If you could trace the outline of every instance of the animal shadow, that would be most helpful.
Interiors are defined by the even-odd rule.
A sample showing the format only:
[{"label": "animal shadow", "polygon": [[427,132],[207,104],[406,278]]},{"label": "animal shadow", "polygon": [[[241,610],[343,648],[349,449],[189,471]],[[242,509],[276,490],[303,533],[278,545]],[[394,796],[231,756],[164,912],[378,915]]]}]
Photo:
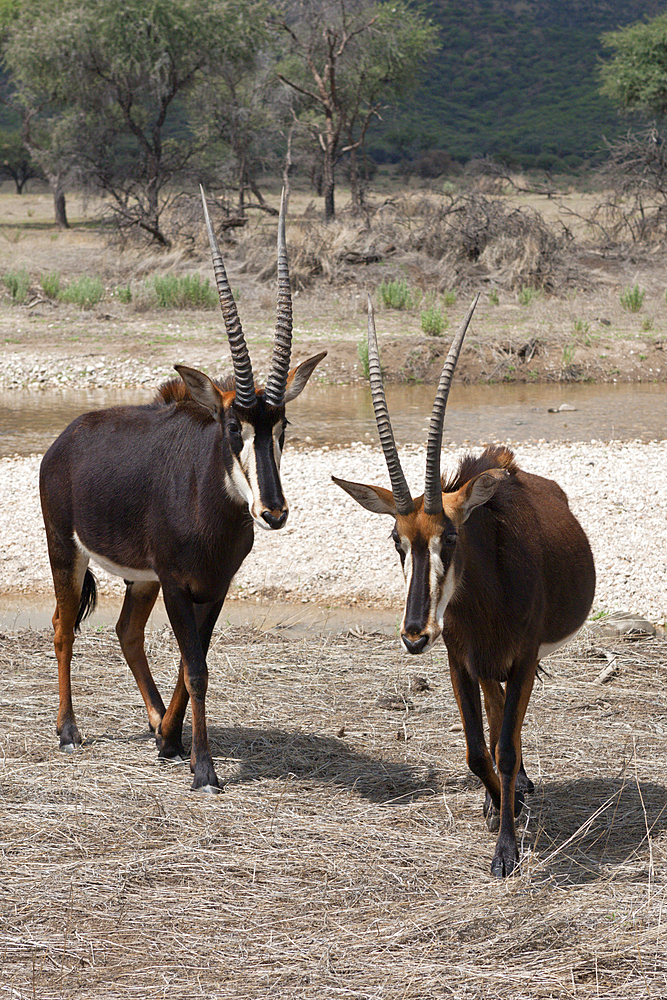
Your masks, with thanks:
[{"label": "animal shadow", "polygon": [[[402,763],[364,754],[350,748],[343,739],[280,729],[255,729],[247,727],[209,727],[209,741],[212,755],[238,760],[238,772],[225,783],[236,784],[270,778],[288,778],[326,783],[348,788],[372,802],[388,804],[404,804],[422,797],[438,794],[442,786],[441,778],[434,767]],[[220,778],[222,768],[217,767]]]},{"label": "animal shadow", "polygon": [[615,867],[614,877],[636,881],[648,878],[650,862],[649,837],[653,840],[667,833],[667,787],[653,782],[637,782],[632,778],[603,779],[597,778],[583,778],[575,780],[543,783],[526,801],[531,814],[527,826],[527,836],[537,850],[543,867],[552,875],[568,877],[578,883],[591,882],[609,876],[609,866]]}]

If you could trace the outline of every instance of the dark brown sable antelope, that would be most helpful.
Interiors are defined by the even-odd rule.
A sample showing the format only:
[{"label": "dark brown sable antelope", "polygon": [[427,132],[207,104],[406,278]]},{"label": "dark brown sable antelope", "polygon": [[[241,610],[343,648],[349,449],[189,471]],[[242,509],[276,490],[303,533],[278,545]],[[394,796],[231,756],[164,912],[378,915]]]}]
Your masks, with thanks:
[{"label": "dark brown sable antelope", "polygon": [[[449,481],[440,480],[440,453],[447,394],[463,339],[477,300],[473,302],[452,346],[442,372],[430,421],[424,495],[413,500],[402,471],[386,407],[372,309],[369,299],[368,337],[370,378],[376,420],[393,490],[333,479],[366,509],[395,518],[392,536],[402,564],[406,585],[406,605],[400,631],[403,648],[414,655],[430,648],[441,633],[447,648],[452,682],[465,732],[468,765],[487,787],[484,812],[489,830],[500,830],[490,872],[499,878],[511,874],[518,862],[514,819],[523,804],[523,793],[534,789],[522,766],[521,728],[540,660],[573,637],[585,620],[594,596],[595,567],[586,535],[569,509],[566,495],[555,482],[520,470],[507,447],[489,447],[478,457],[466,455]],[[480,687],[488,720],[490,752],[484,739]]]},{"label": "dark brown sable antelope", "polygon": [[[82,743],[72,707],[70,668],[75,631],[95,603],[96,585],[88,566],[90,559],[126,580],[126,594],[116,629],[125,658],[142,694],[161,758],[183,758],[182,727],[188,699],[192,699],[192,789],[220,791],[208,744],[205,711],[208,676],[206,657],[211,635],[232,579],[253,546],[253,525],[269,530],[282,528],[289,513],[278,474],[286,424],[285,404],[299,395],[325,351],[290,370],[292,311],[285,238],[285,207],[282,203],[278,231],[278,316],[271,369],[264,389],[255,387],[249,354],[223,263],[204,202],[204,210],[220,301],[233,361],[234,377],[218,383],[192,368],[176,366],[180,379],[163,384],[151,405],[120,407],[84,414],[71,423],[49,449],[41,463],[40,490],[57,605],[53,618],[60,698],[57,727],[62,749],[73,749]],[[150,671],[144,649],[144,628],[160,591],[182,656],[172,700],[166,710]]]}]

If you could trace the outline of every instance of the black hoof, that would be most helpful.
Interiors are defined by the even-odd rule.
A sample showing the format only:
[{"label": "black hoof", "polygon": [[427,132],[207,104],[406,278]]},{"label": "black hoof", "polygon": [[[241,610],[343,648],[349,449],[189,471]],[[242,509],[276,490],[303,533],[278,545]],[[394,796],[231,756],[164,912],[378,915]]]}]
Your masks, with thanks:
[{"label": "black hoof", "polygon": [[506,878],[514,873],[518,867],[518,858],[509,856],[497,855],[493,859],[490,870],[493,877],[500,879]]},{"label": "black hoof", "polygon": [[521,766],[516,778],[516,789],[526,794],[534,794],[534,784],[523,769]]},{"label": "black hoof", "polygon": [[158,758],[164,760],[176,763],[185,762],[189,757],[181,741],[175,742],[167,742],[158,729],[155,734],[156,744],[158,751]]},{"label": "black hoof", "polygon": [[219,785],[215,785],[211,784],[201,785],[197,786],[193,783],[191,790],[202,793],[211,794],[220,794],[224,791]]}]

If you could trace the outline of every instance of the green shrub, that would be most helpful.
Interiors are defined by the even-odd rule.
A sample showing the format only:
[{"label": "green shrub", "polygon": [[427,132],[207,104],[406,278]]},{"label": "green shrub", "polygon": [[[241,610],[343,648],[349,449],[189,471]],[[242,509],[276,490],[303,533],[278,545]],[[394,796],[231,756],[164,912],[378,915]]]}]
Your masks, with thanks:
[{"label": "green shrub", "polygon": [[494,305],[498,306],[500,301],[498,292],[496,289],[492,289],[488,294],[489,301]]},{"label": "green shrub", "polygon": [[444,305],[448,308],[454,305],[457,300],[457,296],[456,292],[452,290],[449,290],[444,292],[442,297]]},{"label": "green shrub", "polygon": [[365,377],[368,378],[370,373],[369,366],[369,359],[368,344],[366,336],[358,341],[357,347],[357,351]]},{"label": "green shrub", "polygon": [[422,330],[426,335],[438,337],[442,335],[447,325],[447,320],[440,307],[436,302],[427,306],[421,313],[421,326]]},{"label": "green shrub", "polygon": [[520,304],[526,306],[530,304],[534,299],[539,298],[541,294],[540,290],[530,286],[525,286],[518,291],[517,297]]},{"label": "green shrub", "polygon": [[41,286],[47,297],[51,299],[59,299],[61,290],[61,280],[59,272],[53,272],[46,275],[43,275],[40,280]]},{"label": "green shrub", "polygon": [[198,309],[214,307],[218,301],[218,294],[211,286],[208,278],[203,279],[198,275],[190,275],[178,276],[171,274],[154,277],[153,282],[158,305],[163,308],[187,308]]},{"label": "green shrub", "polygon": [[132,291],[129,283],[127,286],[121,287],[122,286],[117,287],[114,294],[122,304],[129,304],[132,300]]},{"label": "green shrub", "polygon": [[395,280],[385,281],[383,280],[378,288],[378,292],[385,306],[385,307],[398,310],[413,308],[413,296],[409,287],[405,280]]},{"label": "green shrub", "polygon": [[627,289],[620,294],[620,301],[623,308],[630,312],[636,313],[640,311],[642,307],[645,295],[645,291],[639,288],[638,284],[635,284],[634,287]]},{"label": "green shrub", "polygon": [[100,302],[104,294],[104,288],[101,279],[83,276],[72,281],[60,292],[58,297],[61,302],[77,305],[84,309],[88,309]]},{"label": "green shrub", "polygon": [[29,289],[30,281],[28,273],[24,268],[19,270],[7,272],[2,279],[3,283],[7,289],[14,304],[22,304],[26,301]]}]

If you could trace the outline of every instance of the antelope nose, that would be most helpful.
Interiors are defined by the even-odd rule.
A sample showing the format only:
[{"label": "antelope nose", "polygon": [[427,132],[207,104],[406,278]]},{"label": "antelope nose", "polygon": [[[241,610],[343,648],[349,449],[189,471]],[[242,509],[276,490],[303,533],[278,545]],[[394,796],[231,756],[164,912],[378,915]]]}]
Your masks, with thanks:
[{"label": "antelope nose", "polygon": [[288,516],[288,510],[286,509],[280,511],[275,511],[267,510],[263,511],[261,516],[267,523],[271,529],[278,529],[282,527],[286,521]]},{"label": "antelope nose", "polygon": [[428,635],[422,635],[414,640],[409,639],[404,633],[401,637],[405,648],[410,654],[417,654],[422,652],[428,643]]}]

